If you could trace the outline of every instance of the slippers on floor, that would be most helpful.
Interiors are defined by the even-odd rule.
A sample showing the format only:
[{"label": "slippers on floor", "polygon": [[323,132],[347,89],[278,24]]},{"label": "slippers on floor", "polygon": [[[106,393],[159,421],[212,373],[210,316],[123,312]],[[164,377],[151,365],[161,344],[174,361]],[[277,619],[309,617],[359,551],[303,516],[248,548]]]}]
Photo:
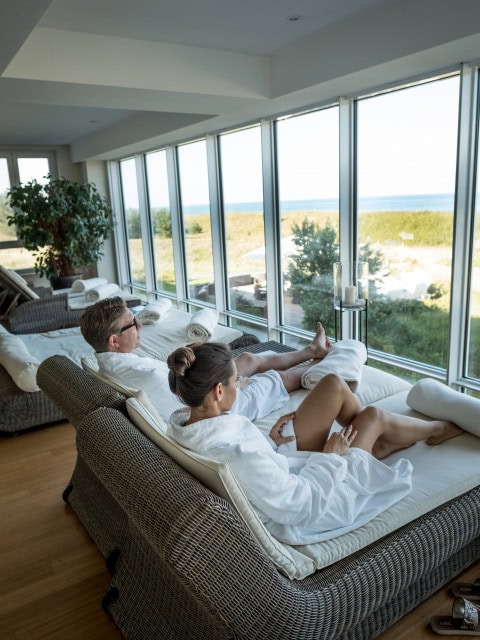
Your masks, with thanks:
[{"label": "slippers on floor", "polygon": [[452,587],[452,592],[454,596],[459,597],[463,597],[468,599],[474,601],[480,600],[480,578],[477,578],[474,583],[455,583]]},{"label": "slippers on floor", "polygon": [[431,620],[430,624],[433,631],[438,634],[443,635],[455,635],[480,636],[480,606],[462,597],[456,597],[452,607],[452,616],[434,616]]}]

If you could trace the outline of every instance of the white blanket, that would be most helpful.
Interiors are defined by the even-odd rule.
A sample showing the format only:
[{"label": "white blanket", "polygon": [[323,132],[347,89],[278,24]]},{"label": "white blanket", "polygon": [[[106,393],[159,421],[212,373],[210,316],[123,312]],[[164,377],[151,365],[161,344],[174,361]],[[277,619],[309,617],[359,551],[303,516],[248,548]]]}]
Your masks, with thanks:
[{"label": "white blanket", "polygon": [[114,296],[120,295],[121,290],[118,284],[112,283],[106,283],[93,288],[86,291],[85,295],[87,302],[95,302],[99,300]]},{"label": "white blanket", "polygon": [[361,341],[348,339],[334,343],[331,350],[323,360],[309,368],[302,376],[302,386],[307,389],[311,389],[326,375],[332,373],[336,374],[345,380],[354,393],[357,390],[360,383],[364,364],[367,358],[367,353],[365,345]]},{"label": "white blanket", "polygon": [[210,339],[218,322],[219,316],[218,311],[211,309],[203,309],[193,314],[186,330],[186,339],[190,342],[204,342]]},{"label": "white blanket", "polygon": [[84,293],[89,290],[99,286],[104,285],[108,283],[108,279],[97,277],[86,279],[80,279],[73,282],[72,287],[72,292],[77,293]]},{"label": "white blanket", "polygon": [[406,401],[409,407],[432,418],[439,420],[447,420],[453,422],[465,430],[480,437],[480,400],[454,390],[434,379],[426,378],[417,382],[410,391]]},{"label": "white blanket", "polygon": [[165,319],[172,307],[172,301],[166,298],[159,301],[147,304],[144,309],[139,312],[136,316],[137,320],[144,324],[153,324],[158,323]]}]

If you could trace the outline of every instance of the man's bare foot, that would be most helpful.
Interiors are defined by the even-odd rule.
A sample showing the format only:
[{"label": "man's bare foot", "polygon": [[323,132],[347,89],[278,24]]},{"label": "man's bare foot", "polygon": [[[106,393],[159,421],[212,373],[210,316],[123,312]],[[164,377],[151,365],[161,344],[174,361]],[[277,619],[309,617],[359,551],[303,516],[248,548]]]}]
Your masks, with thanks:
[{"label": "man's bare foot", "polygon": [[330,339],[326,336],[324,327],[321,322],[317,322],[317,328],[316,333],[309,347],[312,353],[311,358],[317,361],[322,360],[328,353],[331,350],[332,346]]},{"label": "man's bare foot", "polygon": [[427,444],[432,445],[436,445],[441,443],[447,440],[458,436],[465,432],[459,427],[452,422],[444,421],[434,421],[437,425],[438,433],[429,437],[426,441]]}]

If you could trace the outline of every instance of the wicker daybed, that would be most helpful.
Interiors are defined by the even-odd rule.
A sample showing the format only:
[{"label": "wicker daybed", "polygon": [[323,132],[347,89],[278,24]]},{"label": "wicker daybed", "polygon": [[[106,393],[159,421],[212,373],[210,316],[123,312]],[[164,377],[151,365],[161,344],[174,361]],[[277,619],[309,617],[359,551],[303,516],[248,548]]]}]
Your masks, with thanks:
[{"label": "wicker daybed", "polygon": [[[474,484],[453,498],[359,548],[330,563],[299,580],[286,575],[261,545],[253,530],[230,501],[215,494],[143,433],[131,417],[131,399],[80,369],[67,358],[56,356],[44,360],[37,373],[40,386],[76,426],[78,455],[72,478],[64,495],[106,559],[113,576],[102,603],[128,640],[242,638],[246,640],[332,640],[375,637],[480,557],[480,491],[477,466],[480,439],[467,434],[436,447],[441,465],[457,456],[470,461]],[[378,402],[395,410],[408,409],[405,404],[406,390]],[[468,481],[465,462],[459,463],[459,470]],[[440,473],[452,474],[447,465]],[[342,547],[342,537],[336,547]]]}]

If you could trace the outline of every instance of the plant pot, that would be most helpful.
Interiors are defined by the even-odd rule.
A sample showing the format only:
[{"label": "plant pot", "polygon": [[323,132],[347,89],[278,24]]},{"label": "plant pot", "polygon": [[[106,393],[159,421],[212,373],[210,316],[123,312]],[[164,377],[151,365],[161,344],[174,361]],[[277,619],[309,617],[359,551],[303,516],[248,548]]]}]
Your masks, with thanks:
[{"label": "plant pot", "polygon": [[77,280],[82,278],[82,274],[73,274],[75,275],[57,276],[52,276],[50,279],[50,283],[53,289],[55,290],[67,288],[71,288],[72,284]]}]

